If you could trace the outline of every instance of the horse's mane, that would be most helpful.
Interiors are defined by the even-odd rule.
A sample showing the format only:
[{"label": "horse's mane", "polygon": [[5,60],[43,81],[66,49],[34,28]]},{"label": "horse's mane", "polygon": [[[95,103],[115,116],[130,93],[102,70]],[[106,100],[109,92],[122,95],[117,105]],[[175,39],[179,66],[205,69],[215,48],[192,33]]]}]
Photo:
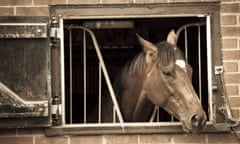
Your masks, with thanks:
[{"label": "horse's mane", "polygon": [[[122,94],[121,93],[121,92],[124,87],[125,82],[130,76],[143,72],[144,69],[146,65],[145,60],[146,62],[146,53],[143,51],[142,51],[132,59],[129,61],[127,63],[122,69],[117,77],[114,82],[114,88],[117,96]],[[171,60],[175,58],[175,53],[178,52],[175,47],[167,42],[164,41],[164,42],[157,43],[156,45],[158,49],[158,54],[157,59],[160,65],[167,66],[170,62]]]}]

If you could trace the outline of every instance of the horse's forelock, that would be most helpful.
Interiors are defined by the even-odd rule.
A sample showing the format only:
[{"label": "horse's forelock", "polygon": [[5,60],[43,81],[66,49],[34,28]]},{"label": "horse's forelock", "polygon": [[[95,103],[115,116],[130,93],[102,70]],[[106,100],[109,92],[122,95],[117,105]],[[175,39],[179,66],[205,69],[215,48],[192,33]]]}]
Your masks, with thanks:
[{"label": "horse's forelock", "polygon": [[158,62],[163,66],[168,66],[173,59],[175,59],[175,53],[177,52],[175,46],[172,45],[166,42],[162,42],[155,45],[158,47]]}]

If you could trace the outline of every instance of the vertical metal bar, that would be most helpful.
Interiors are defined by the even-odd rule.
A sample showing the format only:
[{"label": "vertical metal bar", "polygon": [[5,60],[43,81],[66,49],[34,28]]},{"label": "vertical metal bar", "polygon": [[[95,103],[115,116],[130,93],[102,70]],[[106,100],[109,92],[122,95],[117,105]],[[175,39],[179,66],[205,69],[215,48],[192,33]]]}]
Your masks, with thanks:
[{"label": "vertical metal bar", "polygon": [[157,120],[155,121],[159,122],[160,121],[159,116],[160,118],[160,109],[158,105],[157,112]]},{"label": "vertical metal bar", "polygon": [[64,63],[65,65],[64,56],[64,32],[63,19],[59,19],[59,30],[60,46],[60,55],[61,71],[61,90],[62,106],[62,124],[65,125],[66,123],[65,118],[66,120],[65,109],[65,67]]},{"label": "vertical metal bar", "polygon": [[187,28],[184,28],[185,44],[185,59],[188,63],[188,41]]},{"label": "vertical metal bar", "polygon": [[171,122],[174,122],[174,117],[175,116],[171,115]]},{"label": "vertical metal bar", "polygon": [[213,120],[213,104],[212,100],[213,102],[212,89],[212,60],[211,45],[212,45],[211,42],[211,17],[208,15],[206,18],[206,25],[207,41],[207,62],[208,68],[207,66],[208,80],[208,84],[209,98],[208,100],[209,104],[209,119],[210,121]]},{"label": "vertical metal bar", "polygon": [[86,82],[86,32],[87,31],[83,30],[83,68],[84,66],[83,71],[84,86],[83,90],[84,88],[83,92],[84,90],[84,125],[87,121],[86,118],[87,104],[86,105],[87,101],[87,97]]},{"label": "vertical metal bar", "polygon": [[72,94],[72,29],[69,29],[69,89],[70,103],[70,124],[72,124],[72,111],[73,113],[72,108],[73,108],[72,101],[73,103]]},{"label": "vertical metal bar", "polygon": [[202,102],[202,83],[201,79],[202,81],[201,70],[201,27],[199,24],[198,29],[198,65],[199,69],[198,73],[199,77],[199,94],[200,102]]},{"label": "vertical metal bar", "polygon": [[102,90],[101,92],[102,86],[102,78],[101,65],[99,61],[99,91],[98,95],[99,93],[98,97],[99,101],[98,102],[98,108],[99,106],[98,111],[98,123],[101,123],[101,100]]}]

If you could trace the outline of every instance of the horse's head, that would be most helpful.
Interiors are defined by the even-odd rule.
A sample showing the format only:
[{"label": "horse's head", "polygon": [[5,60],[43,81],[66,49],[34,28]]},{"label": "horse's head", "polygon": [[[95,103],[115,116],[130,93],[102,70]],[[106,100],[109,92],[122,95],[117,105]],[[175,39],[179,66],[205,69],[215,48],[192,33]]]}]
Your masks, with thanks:
[{"label": "horse's head", "polygon": [[143,87],[148,96],[152,103],[160,106],[178,119],[183,123],[183,129],[187,132],[197,132],[201,130],[205,127],[206,121],[206,115],[202,107],[199,99],[194,89],[191,81],[192,79],[192,69],[190,65],[186,62],[181,54],[180,50],[176,46],[177,37],[173,30],[168,35],[167,39],[168,40],[155,45],[148,41],[137,35],[140,42],[144,50],[145,54],[145,59],[146,63],[145,68],[145,74],[144,83]]}]

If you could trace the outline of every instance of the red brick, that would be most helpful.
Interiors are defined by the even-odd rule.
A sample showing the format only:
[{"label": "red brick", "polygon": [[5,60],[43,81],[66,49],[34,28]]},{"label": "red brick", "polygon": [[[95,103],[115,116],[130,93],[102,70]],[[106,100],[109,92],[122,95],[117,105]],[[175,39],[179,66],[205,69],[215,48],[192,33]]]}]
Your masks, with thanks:
[{"label": "red brick", "polygon": [[147,135],[140,135],[139,138],[140,136],[139,141],[140,139],[139,143],[148,143],[150,144],[158,142],[159,143],[170,143],[172,138],[172,135],[168,134],[170,135],[163,134],[165,135],[158,134],[154,134],[150,135],[146,134]]},{"label": "red brick", "polygon": [[239,110],[237,109],[233,109],[231,110],[233,118],[238,119],[239,119]]},{"label": "red brick", "polygon": [[226,86],[227,96],[234,96],[239,95],[239,90],[238,86]]},{"label": "red brick", "polygon": [[107,144],[137,144],[138,142],[138,136],[134,135],[107,135],[109,136],[104,136],[104,140],[105,139]]},{"label": "red brick", "polygon": [[33,137],[1,137],[0,140],[0,144],[33,144]]},{"label": "red brick", "polygon": [[70,142],[72,144],[102,144],[102,136],[73,136],[75,137],[71,137]]},{"label": "red brick", "polygon": [[223,51],[223,60],[239,60],[240,58],[240,50],[236,50],[232,51]]},{"label": "red brick", "polygon": [[224,71],[227,72],[238,72],[238,63],[236,62],[224,62],[223,67],[224,65]]},{"label": "red brick", "polygon": [[238,140],[237,139],[233,134],[229,133],[222,133],[224,134],[220,133],[215,134],[211,133],[213,134],[208,134],[208,142],[211,143],[226,144],[231,144],[238,143]]},{"label": "red brick", "polygon": [[233,25],[237,24],[237,16],[227,15],[229,16],[221,16],[221,24],[224,25]]},{"label": "red brick", "polygon": [[238,16],[238,21],[239,19],[238,24],[240,24],[240,16]]},{"label": "red brick", "polygon": [[34,4],[37,5],[44,5],[57,4],[65,4],[66,2],[66,0],[34,0]]},{"label": "red brick", "polygon": [[201,2],[201,0],[169,0],[169,2]]},{"label": "red brick", "polygon": [[237,45],[238,41],[237,39],[223,39],[222,42],[222,47],[223,49],[230,48],[237,48],[238,44]]},{"label": "red brick", "polygon": [[110,3],[108,4],[115,3],[133,3],[133,0],[102,0],[102,3],[105,4],[105,3],[107,4]]},{"label": "red brick", "polygon": [[48,16],[49,14],[49,12],[48,7],[17,7],[16,10],[16,15],[19,16]]},{"label": "red brick", "polygon": [[143,0],[136,0],[136,3],[164,3],[169,1],[167,0],[147,0],[149,1]]},{"label": "red brick", "polygon": [[0,0],[0,5],[2,6],[6,6],[6,5],[10,6],[23,5],[32,5],[32,0]]},{"label": "red brick", "polygon": [[179,135],[175,135],[174,138],[174,142],[177,143],[205,143],[206,141],[206,135],[204,134],[177,134]]},{"label": "red brick", "polygon": [[98,4],[99,2],[99,0],[68,0],[68,4]]},{"label": "red brick", "polygon": [[221,12],[224,13],[240,13],[240,3],[235,3],[233,4],[222,4],[221,7]]},{"label": "red brick", "polygon": [[218,0],[202,0],[202,2],[216,2],[214,1],[219,2],[219,0]]},{"label": "red brick", "polygon": [[240,97],[229,97],[229,101],[231,108],[240,108]]},{"label": "red brick", "polygon": [[226,85],[227,84],[239,84],[240,82],[240,74],[225,74],[224,77]]},{"label": "red brick", "polygon": [[13,16],[14,14],[14,8],[12,7],[7,8],[5,7],[0,7],[0,16]]},{"label": "red brick", "polygon": [[221,29],[223,37],[224,36],[236,37],[240,37],[240,27],[236,26],[231,26],[233,27],[222,27]]},{"label": "red brick", "polygon": [[37,136],[35,140],[35,144],[68,144],[68,139],[65,137],[49,137],[41,136]]}]

